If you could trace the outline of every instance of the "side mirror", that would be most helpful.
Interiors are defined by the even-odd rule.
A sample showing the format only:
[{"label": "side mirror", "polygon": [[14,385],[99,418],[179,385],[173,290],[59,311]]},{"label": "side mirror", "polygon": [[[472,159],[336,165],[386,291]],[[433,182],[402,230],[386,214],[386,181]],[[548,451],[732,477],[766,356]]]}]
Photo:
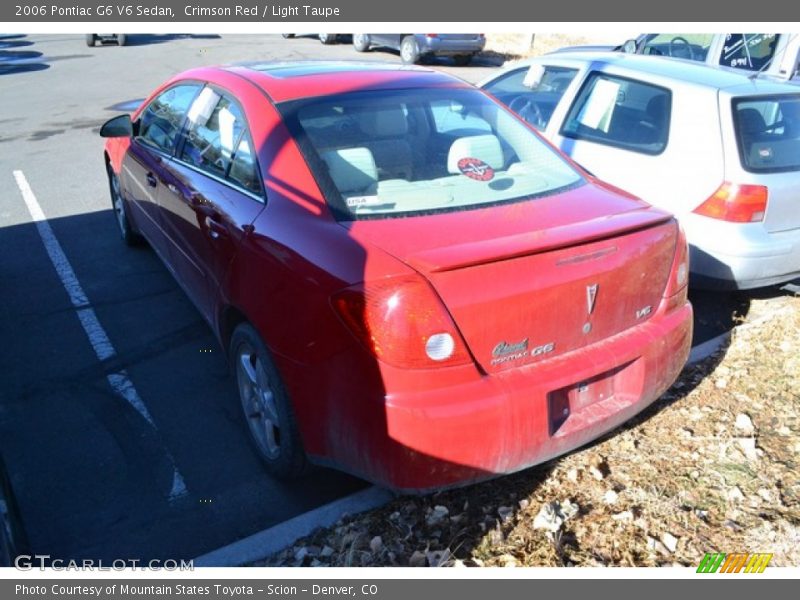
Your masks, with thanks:
[{"label": "side mirror", "polygon": [[637,54],[637,45],[636,40],[632,39],[628,39],[630,40],[626,40],[622,46],[622,52],[630,54]]},{"label": "side mirror", "polygon": [[122,137],[131,137],[133,134],[133,127],[130,116],[127,113],[113,118],[103,124],[100,130],[100,136],[105,138]]}]

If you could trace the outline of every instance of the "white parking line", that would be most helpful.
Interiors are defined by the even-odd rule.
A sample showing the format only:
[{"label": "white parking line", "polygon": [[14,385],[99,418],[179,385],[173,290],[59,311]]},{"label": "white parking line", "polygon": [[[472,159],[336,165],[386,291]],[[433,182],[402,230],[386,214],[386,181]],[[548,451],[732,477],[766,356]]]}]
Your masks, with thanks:
[{"label": "white parking line", "polygon": [[[42,210],[23,172],[16,169],[13,174],[31,217],[36,226],[47,253],[76,311],[77,316],[99,361],[104,361],[115,356],[116,352],[80,284],[75,273]],[[107,374],[108,383],[116,394],[127,402],[157,431],[155,423],[148,409],[136,390],[126,371]],[[167,455],[173,466],[173,481],[169,496],[170,501],[182,496],[188,492],[183,478],[175,465],[175,460],[167,450]]]}]

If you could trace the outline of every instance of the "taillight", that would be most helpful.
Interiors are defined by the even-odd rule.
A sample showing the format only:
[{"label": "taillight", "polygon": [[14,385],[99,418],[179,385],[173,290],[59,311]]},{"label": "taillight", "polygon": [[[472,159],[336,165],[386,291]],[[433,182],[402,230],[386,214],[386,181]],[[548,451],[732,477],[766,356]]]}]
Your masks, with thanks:
[{"label": "taillight", "polygon": [[334,295],[332,301],[337,312],[347,326],[372,354],[385,363],[402,368],[419,369],[468,364],[472,361],[465,344],[444,306],[432,288],[422,278],[410,276],[364,283],[346,289]]},{"label": "taillight", "polygon": [[685,304],[688,293],[689,265],[689,254],[687,240],[683,228],[678,225],[678,232],[674,257],[667,285],[665,289],[664,296],[669,302],[666,310],[671,310]]},{"label": "taillight", "polygon": [[730,222],[758,222],[763,220],[766,211],[768,196],[768,188],[760,185],[745,185],[723,182],[717,190],[702,204],[693,211],[697,214]]},{"label": "taillight", "polygon": [[428,33],[427,32],[426,37],[431,38],[437,38],[439,34],[435,33]]}]

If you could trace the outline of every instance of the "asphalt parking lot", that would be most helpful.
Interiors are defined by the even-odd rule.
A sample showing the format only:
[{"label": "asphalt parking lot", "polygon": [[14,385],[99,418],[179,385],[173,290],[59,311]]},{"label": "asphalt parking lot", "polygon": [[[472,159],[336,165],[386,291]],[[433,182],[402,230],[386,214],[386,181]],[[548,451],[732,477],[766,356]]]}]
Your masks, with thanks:
[{"label": "asphalt parking lot", "polygon": [[[225,360],[206,324],[149,248],[128,249],[120,242],[110,207],[98,131],[101,124],[127,106],[133,106],[167,77],[193,66],[255,60],[332,59],[400,61],[395,52],[356,54],[350,44],[324,46],[311,36],[286,40],[277,35],[241,36],[130,35],[127,46],[86,47],[83,36],[54,34],[0,38],[0,287],[0,449],[10,470],[33,551],[61,558],[193,558],[363,488],[368,484],[336,472],[320,469],[289,485],[267,478],[249,444]],[[698,310],[697,341],[708,339],[732,326],[731,311],[746,311],[747,297],[694,294]],[[434,65],[475,83],[497,68],[486,64],[457,68],[444,59]],[[96,335],[87,339],[86,308],[91,310]],[[76,288],[81,291],[87,303],[75,303]]]}]

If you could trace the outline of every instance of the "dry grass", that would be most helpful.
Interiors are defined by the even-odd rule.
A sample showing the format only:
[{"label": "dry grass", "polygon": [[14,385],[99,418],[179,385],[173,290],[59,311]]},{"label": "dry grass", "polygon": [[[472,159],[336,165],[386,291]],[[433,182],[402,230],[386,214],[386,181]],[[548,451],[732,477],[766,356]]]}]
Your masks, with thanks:
[{"label": "dry grass", "polygon": [[526,33],[504,33],[486,34],[487,41],[484,55],[505,60],[513,60],[545,54],[566,46],[587,45],[619,45],[629,38],[636,37],[634,33],[620,33],[612,32],[605,35],[595,33],[579,34],[562,34],[540,33],[536,34]]},{"label": "dry grass", "polygon": [[[552,463],[469,488],[418,498],[401,498],[379,510],[343,520],[262,563],[267,565],[416,566],[697,565],[705,552],[774,552],[773,565],[800,565],[800,349],[800,297],[781,296],[752,302],[747,321],[736,329],[728,349],[687,370],[666,395],[624,429],[590,447]],[[577,512],[550,532],[534,527],[536,516],[548,505],[567,514],[571,505],[577,505]]]}]

